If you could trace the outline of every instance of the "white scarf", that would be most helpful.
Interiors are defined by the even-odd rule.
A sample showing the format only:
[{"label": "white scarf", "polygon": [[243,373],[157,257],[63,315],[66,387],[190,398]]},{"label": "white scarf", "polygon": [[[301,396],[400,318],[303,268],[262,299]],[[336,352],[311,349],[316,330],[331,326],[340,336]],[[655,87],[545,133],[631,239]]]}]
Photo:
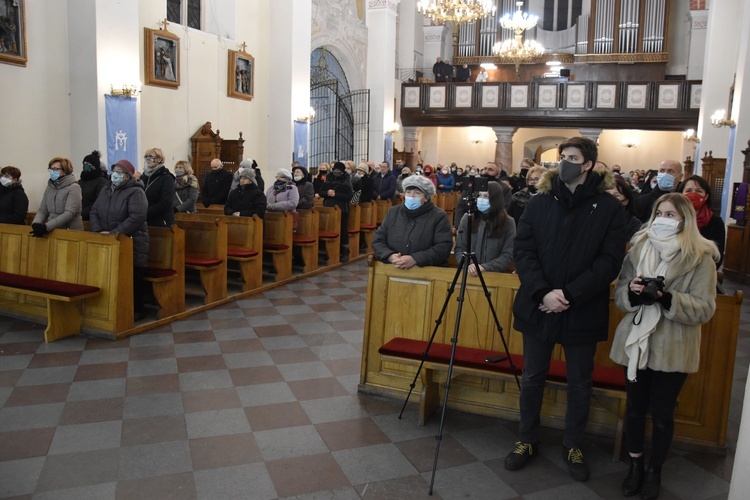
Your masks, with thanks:
[{"label": "white scarf", "polygon": [[[636,373],[638,369],[644,369],[647,365],[649,353],[649,342],[650,336],[655,330],[662,316],[662,308],[657,305],[648,306],[641,305],[635,317],[640,316],[640,322],[632,327],[625,343],[625,352],[628,357],[627,377],[632,382],[636,382]],[[669,265],[681,250],[678,240],[673,236],[665,239],[659,238],[651,229],[647,233],[648,237],[644,242],[636,268],[636,276],[653,277],[666,275]]]}]

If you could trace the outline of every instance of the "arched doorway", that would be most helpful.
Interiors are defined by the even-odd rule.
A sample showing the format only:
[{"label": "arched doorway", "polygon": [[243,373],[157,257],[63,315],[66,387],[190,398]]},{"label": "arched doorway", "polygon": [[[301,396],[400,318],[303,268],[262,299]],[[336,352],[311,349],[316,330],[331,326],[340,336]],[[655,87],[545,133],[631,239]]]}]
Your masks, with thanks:
[{"label": "arched doorway", "polygon": [[310,126],[310,168],[315,169],[320,163],[335,160],[351,160],[358,162],[367,159],[369,154],[369,90],[351,91],[344,71],[340,63],[332,53],[324,48],[317,48],[311,54],[310,104],[315,109],[315,117]]}]

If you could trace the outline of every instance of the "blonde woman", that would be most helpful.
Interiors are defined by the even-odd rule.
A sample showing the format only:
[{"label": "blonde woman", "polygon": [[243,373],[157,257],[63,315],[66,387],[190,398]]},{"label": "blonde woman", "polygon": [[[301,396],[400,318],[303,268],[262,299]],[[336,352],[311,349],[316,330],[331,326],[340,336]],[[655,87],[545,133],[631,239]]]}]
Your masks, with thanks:
[{"label": "blonde woman", "polygon": [[140,179],[145,185],[145,190],[148,201],[148,213],[147,220],[148,226],[163,227],[171,227],[174,223],[174,210],[172,205],[175,194],[175,183],[174,176],[164,165],[165,156],[161,148],[149,148],[144,155],[144,166],[143,173]]},{"label": "blonde woman", "polygon": [[199,194],[198,185],[198,181],[191,166],[187,161],[181,160],[176,163],[174,167],[175,181],[175,194],[173,202],[174,212],[192,213],[196,212],[196,204]]},{"label": "blonde woman", "polygon": [[[720,257],[715,244],[701,236],[696,221],[696,213],[690,200],[682,194],[670,193],[662,196],[656,201],[647,225],[634,235],[631,248],[624,262],[615,290],[615,303],[626,315],[617,327],[610,354],[611,359],[625,367],[627,400],[626,429],[628,450],[630,457],[630,470],[622,485],[622,491],[625,496],[640,494],[642,499],[656,499],[659,493],[661,468],[671,445],[674,426],[674,412],[678,396],[688,374],[698,371],[701,339],[701,325],[709,321],[715,311],[716,277],[715,263]],[[645,467],[643,449],[647,413],[651,414],[653,424],[649,465]]]}]

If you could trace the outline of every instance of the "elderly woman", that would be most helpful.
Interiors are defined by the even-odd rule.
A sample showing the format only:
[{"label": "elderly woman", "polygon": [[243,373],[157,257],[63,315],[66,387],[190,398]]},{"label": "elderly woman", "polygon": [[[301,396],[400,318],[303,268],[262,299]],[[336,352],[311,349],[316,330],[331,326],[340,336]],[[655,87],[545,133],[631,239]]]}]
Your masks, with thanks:
[{"label": "elderly woman", "polygon": [[292,169],[293,179],[297,188],[299,196],[299,199],[297,207],[299,209],[313,209],[315,194],[313,184],[308,181],[308,172],[306,168],[299,164],[297,164]]},{"label": "elderly woman", "polygon": [[260,189],[255,183],[255,170],[251,168],[240,168],[237,173],[239,184],[235,189],[231,191],[224,207],[224,211],[225,215],[249,217],[257,215],[262,219],[266,211],[267,201],[266,197]]},{"label": "elderly woman", "polygon": [[66,158],[56,157],[49,161],[48,167],[50,179],[43,195],[38,211],[32,222],[32,234],[36,237],[40,237],[57,228],[80,230],[84,229],[81,215],[82,207],[82,199],[81,188],[76,182],[71,161]]},{"label": "elderly woman", "polygon": [[191,213],[196,213],[196,204],[199,194],[198,185],[198,181],[191,166],[187,161],[181,160],[176,163],[174,168],[175,178],[175,195],[173,201],[173,208],[174,212]]},{"label": "elderly woman", "polygon": [[278,212],[290,211],[295,212],[299,201],[299,195],[297,187],[294,183],[292,174],[289,170],[281,168],[277,172],[274,184],[266,191],[267,205],[267,211]]},{"label": "elderly woman", "polygon": [[100,153],[95,150],[91,153],[83,158],[82,169],[78,183],[82,191],[82,218],[85,222],[89,220],[89,213],[101,190],[109,184],[107,172],[101,168]]},{"label": "elderly woman", "polygon": [[453,244],[451,226],[446,213],[434,205],[430,199],[435,193],[435,188],[431,180],[422,176],[411,176],[402,182],[405,192],[404,204],[397,205],[389,209],[382,224],[375,232],[372,244],[375,256],[379,261],[392,263],[398,269],[408,269],[414,266],[445,266]]},{"label": "elderly woman", "polygon": [[142,181],[134,178],[135,168],[129,161],[124,159],[119,161],[112,166],[112,173],[108,187],[103,190],[90,210],[90,231],[115,235],[122,233],[132,238],[133,242],[134,283],[133,284],[135,321],[142,319],[144,315],[143,292],[145,270],[148,264],[149,240],[147,222],[148,203]]},{"label": "elderly woman", "polygon": [[411,171],[408,167],[404,167],[401,172],[401,173],[396,180],[396,196],[402,199],[404,198],[404,193],[403,182],[411,176]]},{"label": "elderly woman", "polygon": [[28,198],[23,188],[20,180],[21,172],[18,168],[11,166],[7,166],[0,170],[0,223],[24,225],[29,203]]},{"label": "elderly woman", "polygon": [[145,186],[145,190],[148,201],[148,225],[156,227],[171,227],[174,223],[174,217],[173,200],[175,196],[175,181],[174,177],[164,164],[164,152],[159,148],[151,148],[146,151],[144,155],[145,166],[141,178]]}]

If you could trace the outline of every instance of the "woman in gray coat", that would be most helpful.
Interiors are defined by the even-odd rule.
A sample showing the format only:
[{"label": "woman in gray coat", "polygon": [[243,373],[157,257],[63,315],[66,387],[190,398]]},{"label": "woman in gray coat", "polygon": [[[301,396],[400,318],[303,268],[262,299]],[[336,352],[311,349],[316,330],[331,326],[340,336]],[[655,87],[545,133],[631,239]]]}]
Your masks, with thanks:
[{"label": "woman in gray coat", "polygon": [[198,185],[198,181],[194,174],[193,169],[187,161],[181,160],[176,163],[174,168],[175,178],[175,194],[173,202],[173,208],[175,212],[192,213],[196,212],[196,204],[199,194]]},{"label": "woman in gray coat", "polygon": [[53,230],[59,228],[77,230],[83,230],[82,211],[82,193],[74,175],[71,161],[67,158],[55,157],[48,164],[50,179],[43,195],[38,211],[32,222],[32,234],[37,237],[41,237]]},{"label": "woman in gray coat", "polygon": [[[479,193],[477,201],[477,214],[473,217],[471,230],[468,226],[468,214],[465,214],[460,222],[457,235],[455,252],[456,260],[459,261],[463,252],[467,251],[468,237],[471,233],[471,249],[476,255],[480,270],[484,272],[507,272],[513,262],[513,240],[515,236],[515,223],[513,218],[509,217],[505,209],[502,189],[497,182],[488,182],[488,191]],[[468,271],[471,276],[478,276],[473,262],[469,267]]]},{"label": "woman in gray coat", "polygon": [[133,239],[134,284],[133,282],[135,318],[136,322],[144,317],[143,297],[144,277],[148,263],[149,239],[147,223],[148,203],[143,184],[140,180],[133,178],[136,169],[129,161],[124,159],[119,161],[112,166],[112,173],[109,186],[103,189],[92,207],[90,214],[90,231],[116,235],[123,233]]},{"label": "woman in gray coat", "polygon": [[430,199],[435,193],[435,187],[428,178],[420,176],[412,176],[404,180],[405,199],[403,204],[392,207],[387,213],[383,223],[375,232],[372,244],[375,257],[382,262],[388,262],[401,269],[408,269],[414,266],[445,266],[453,244],[451,226],[446,213],[432,203]]}]

